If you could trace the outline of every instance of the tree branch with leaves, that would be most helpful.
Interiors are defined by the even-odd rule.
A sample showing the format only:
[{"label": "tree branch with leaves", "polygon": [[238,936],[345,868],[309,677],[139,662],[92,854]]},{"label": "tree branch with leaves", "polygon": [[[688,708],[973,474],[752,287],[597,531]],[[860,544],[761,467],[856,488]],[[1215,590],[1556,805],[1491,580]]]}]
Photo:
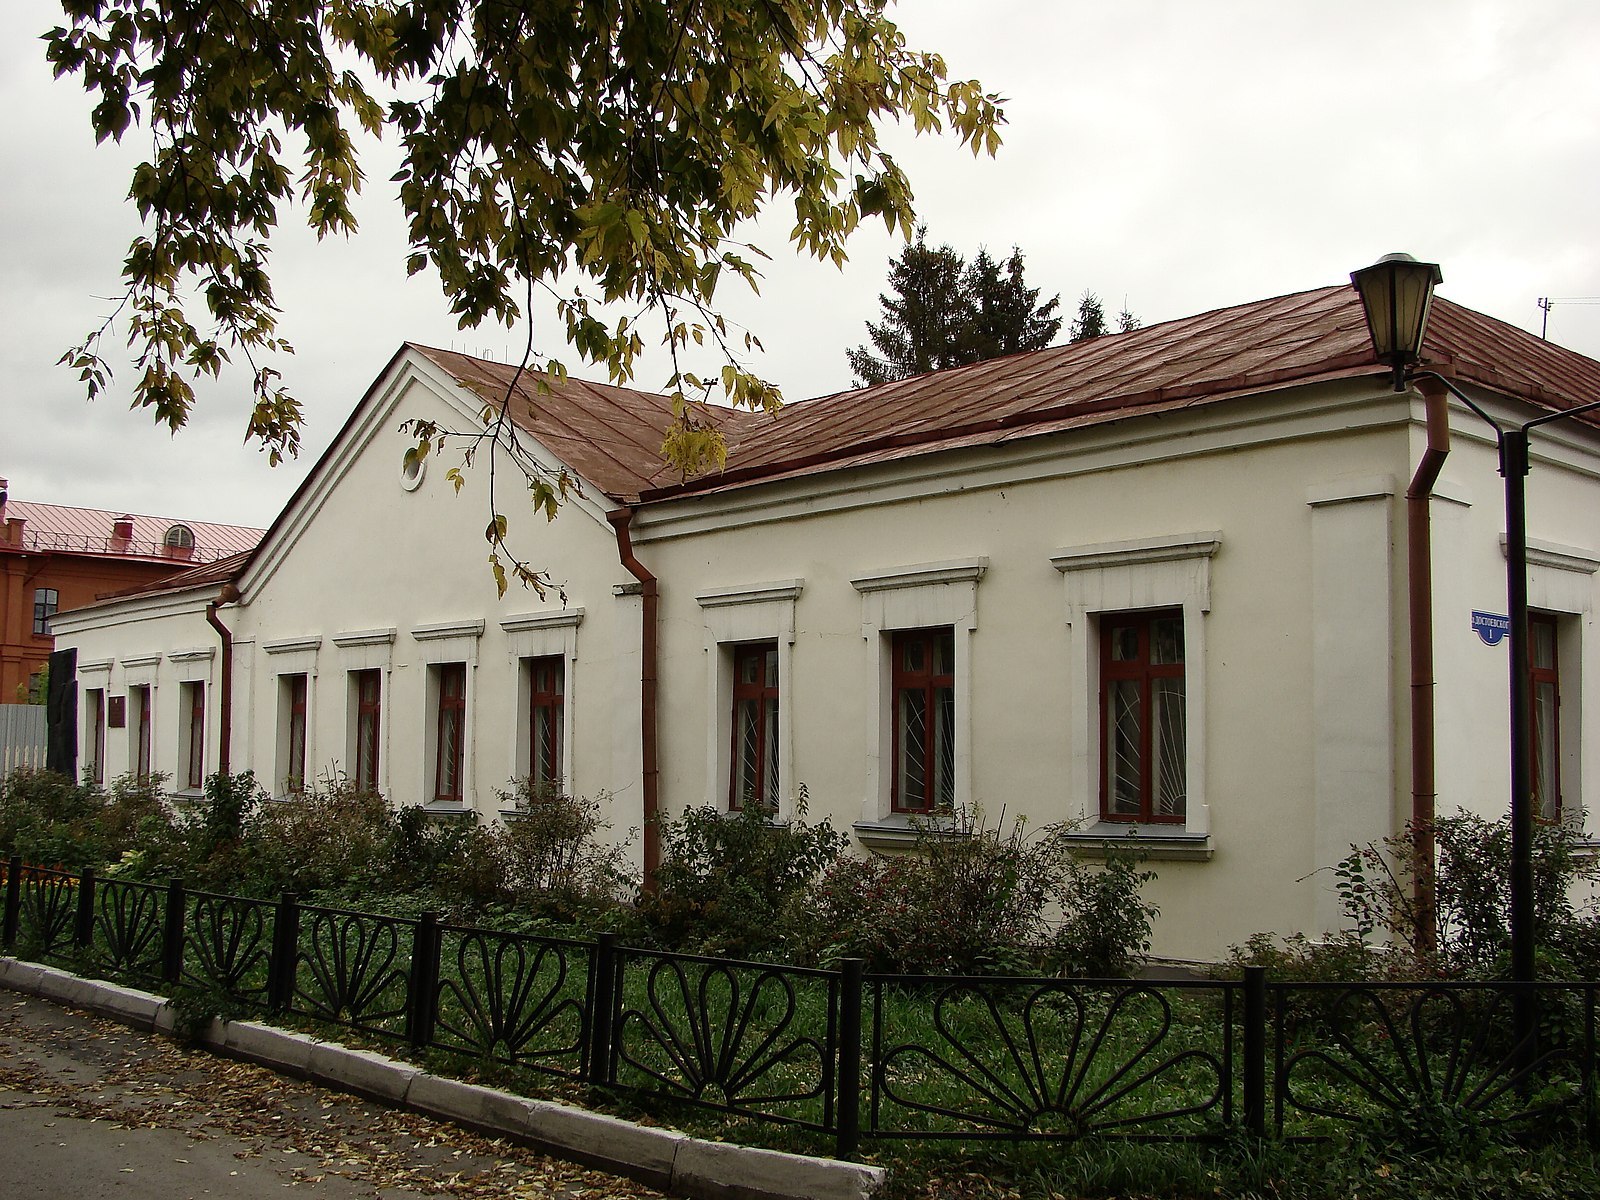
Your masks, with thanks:
[{"label": "tree branch with leaves", "polygon": [[[912,185],[880,140],[884,126],[903,119],[918,133],[950,132],[975,153],[994,153],[1003,117],[998,98],[975,81],[952,80],[940,55],[910,49],[880,0],[599,0],[576,5],[545,0],[62,0],[68,23],[45,36],[56,75],[76,77],[96,100],[91,119],[98,140],[148,135],[151,155],[134,170],[130,192],[145,224],[124,265],[118,309],[64,356],[93,397],[111,386],[109,336],[123,315],[135,374],[131,401],[176,431],[188,421],[198,382],[245,362],[255,396],[246,431],[276,462],[298,451],[302,411],[275,364],[292,350],[280,335],[270,275],[271,236],[284,211],[297,205],[319,237],[355,231],[352,199],[363,183],[357,133],[398,136],[404,159],[394,179],[410,228],[409,272],[434,268],[461,328],[527,319],[534,287],[550,291],[570,349],[616,382],[628,381],[642,347],[640,316],[654,314],[675,363],[666,384],[679,419],[663,451],[689,474],[722,462],[721,434],[692,416],[690,398],[715,398],[761,410],[778,404],[780,391],[744,366],[756,338],[735,339],[717,308],[719,289],[730,278],[755,286],[762,252],[734,234],[780,195],[793,205],[795,247],[826,262],[843,263],[847,238],[867,218],[911,234]],[[531,331],[523,365],[561,378],[561,363]],[[709,370],[680,359],[691,347],[713,358]],[[509,428],[490,419],[497,441]]]}]

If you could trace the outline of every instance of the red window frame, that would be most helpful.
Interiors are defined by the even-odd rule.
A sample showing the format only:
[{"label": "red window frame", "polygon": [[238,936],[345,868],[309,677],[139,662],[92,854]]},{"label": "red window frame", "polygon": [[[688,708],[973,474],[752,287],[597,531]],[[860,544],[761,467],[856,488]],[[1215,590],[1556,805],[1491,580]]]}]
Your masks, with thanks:
[{"label": "red window frame", "polygon": [[[733,673],[728,807],[733,812],[741,811],[747,801],[769,811],[776,811],[778,799],[777,722],[781,702],[776,641],[740,644],[733,648]],[[748,745],[750,753],[742,752]]]},{"label": "red window frame", "polygon": [[359,791],[374,792],[378,790],[380,757],[382,673],[380,669],[366,669],[352,673],[356,704],[356,717],[354,771],[354,782]]},{"label": "red window frame", "polygon": [[[1533,791],[1533,811],[1536,819],[1546,824],[1559,824],[1562,818],[1560,727],[1559,630],[1556,616],[1544,613],[1529,613],[1528,693],[1530,709],[1529,778]],[[1547,743],[1544,735],[1546,731],[1540,717],[1540,692],[1547,687],[1551,696],[1554,713],[1549,725]],[[1541,646],[1549,646],[1548,664],[1539,665]],[[1541,641],[1540,631],[1547,631],[1548,642]]]},{"label": "red window frame", "polygon": [[560,655],[534,657],[529,660],[529,687],[528,764],[530,781],[537,789],[559,791],[563,784],[562,744],[564,736],[564,703],[565,659]]},{"label": "red window frame", "polygon": [[[954,627],[944,627],[899,631],[892,635],[891,700],[892,707],[891,812],[924,815],[954,805],[953,713],[955,700]],[[902,746],[908,734],[908,700],[920,695],[922,719],[922,751],[918,771],[922,785],[920,795],[907,795],[902,785]],[[940,734],[940,712],[946,705],[952,717],[947,733]],[[942,654],[948,670],[937,669]],[[921,667],[908,666],[908,660],[920,661]]]},{"label": "red window frame", "polygon": [[129,690],[136,695],[138,712],[135,739],[134,772],[137,779],[147,782],[151,773],[151,723],[152,689],[147,685],[140,685]]},{"label": "red window frame", "polygon": [[204,785],[205,706],[205,687],[203,682],[196,681],[185,685],[189,705],[186,786],[191,789],[201,789]]},{"label": "red window frame", "polygon": [[437,675],[435,768],[433,798],[436,803],[460,803],[463,799],[464,739],[466,696],[466,667],[464,663],[440,664],[436,669]]},{"label": "red window frame", "polygon": [[89,774],[91,781],[98,784],[104,782],[104,762],[107,722],[105,689],[87,689],[85,695],[89,733],[88,751],[90,759]]},{"label": "red window frame", "polygon": [[[1100,782],[1100,818],[1106,822],[1180,824],[1186,822],[1186,763],[1179,759],[1185,773],[1183,809],[1175,813],[1156,812],[1154,733],[1157,723],[1153,718],[1153,682],[1164,679],[1186,679],[1186,649],[1180,641],[1177,663],[1152,662],[1151,632],[1157,622],[1177,619],[1181,631],[1183,615],[1181,608],[1106,615],[1100,622],[1100,686],[1099,690],[1101,777]],[[1111,743],[1115,684],[1132,681],[1137,684],[1139,709],[1138,750],[1140,771],[1138,813],[1114,811],[1111,794],[1115,764]],[[1117,660],[1114,653],[1119,631],[1134,630],[1137,640],[1134,658]],[[1185,707],[1184,748],[1187,744],[1187,716]]]},{"label": "red window frame", "polygon": [[287,689],[287,752],[285,758],[285,791],[292,793],[304,792],[305,785],[308,694],[308,676],[302,673],[285,677]]}]

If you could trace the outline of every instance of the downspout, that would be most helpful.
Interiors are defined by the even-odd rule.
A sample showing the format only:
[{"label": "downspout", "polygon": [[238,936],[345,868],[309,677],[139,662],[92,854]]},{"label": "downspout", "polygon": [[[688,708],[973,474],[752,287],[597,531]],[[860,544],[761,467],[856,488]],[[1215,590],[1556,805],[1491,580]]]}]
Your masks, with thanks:
[{"label": "downspout", "polygon": [[206,620],[218,633],[221,644],[220,691],[219,706],[219,741],[218,770],[223,775],[231,774],[231,754],[233,671],[233,641],[231,632],[218,617],[218,609],[221,604],[236,602],[241,596],[237,588],[232,582],[224,585],[215,600],[206,605]]},{"label": "downspout", "polygon": [[620,562],[640,584],[642,601],[640,722],[642,769],[643,857],[643,887],[648,892],[654,892],[660,859],[659,797],[659,776],[657,734],[658,688],[658,621],[659,599],[657,580],[636,557],[631,543],[630,528],[634,510],[626,507],[606,514],[616,533]]},{"label": "downspout", "polygon": [[1438,381],[1423,378],[1418,385],[1425,402],[1427,445],[1406,494],[1408,535],[1412,801],[1411,816],[1414,861],[1413,900],[1416,916],[1416,950],[1423,955],[1431,954],[1437,946],[1437,932],[1434,825],[1436,814],[1433,606],[1430,499],[1449,450],[1448,393]]}]

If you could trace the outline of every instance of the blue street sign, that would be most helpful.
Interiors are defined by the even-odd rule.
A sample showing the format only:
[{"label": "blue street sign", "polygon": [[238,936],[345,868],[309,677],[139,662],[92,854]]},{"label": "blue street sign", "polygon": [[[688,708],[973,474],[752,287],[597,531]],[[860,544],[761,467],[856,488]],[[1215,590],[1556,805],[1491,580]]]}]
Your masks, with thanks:
[{"label": "blue street sign", "polygon": [[1510,620],[1508,616],[1474,610],[1471,615],[1471,625],[1473,630],[1485,644],[1492,647],[1497,645],[1506,637],[1510,630]]}]

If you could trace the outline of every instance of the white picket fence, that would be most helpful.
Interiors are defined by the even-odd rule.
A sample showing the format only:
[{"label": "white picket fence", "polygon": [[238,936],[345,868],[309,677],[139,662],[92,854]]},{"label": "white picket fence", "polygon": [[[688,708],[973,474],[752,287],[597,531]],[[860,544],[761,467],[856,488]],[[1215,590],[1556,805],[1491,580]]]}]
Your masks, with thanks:
[{"label": "white picket fence", "polygon": [[47,744],[46,708],[42,705],[0,704],[0,778],[16,769],[26,767],[42,769],[46,766]]}]

